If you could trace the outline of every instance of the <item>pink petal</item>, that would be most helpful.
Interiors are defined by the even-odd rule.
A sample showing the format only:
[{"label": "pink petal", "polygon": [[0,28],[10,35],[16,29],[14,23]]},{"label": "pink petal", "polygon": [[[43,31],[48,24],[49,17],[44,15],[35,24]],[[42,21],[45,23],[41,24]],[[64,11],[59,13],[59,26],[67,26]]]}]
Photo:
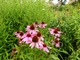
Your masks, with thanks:
[{"label": "pink petal", "polygon": [[40,41],[38,42],[39,46],[43,46],[44,42]]},{"label": "pink petal", "polygon": [[20,33],[15,32],[14,35],[18,35]]},{"label": "pink petal", "polygon": [[37,42],[35,47],[38,48],[39,48],[39,46]]},{"label": "pink petal", "polygon": [[30,26],[27,26],[26,29],[26,31],[29,31],[30,30]]},{"label": "pink petal", "polygon": [[37,26],[36,22],[35,21],[33,24],[36,28]]},{"label": "pink petal", "polygon": [[55,34],[54,31],[50,31],[50,34],[54,35]]},{"label": "pink petal", "polygon": [[63,32],[59,31],[57,32],[60,34]]},{"label": "pink petal", "polygon": [[36,44],[32,42],[30,45],[30,46],[32,49],[35,45]]},{"label": "pink petal", "polygon": [[34,35],[38,33],[34,30],[30,30],[30,33]]},{"label": "pink petal", "polygon": [[44,27],[48,25],[46,24],[44,24]]},{"label": "pink petal", "polygon": [[26,34],[25,34],[21,37],[22,39],[26,37]]},{"label": "pink petal", "polygon": [[15,36],[18,38],[22,38],[21,37],[19,34]]},{"label": "pink petal", "polygon": [[28,44],[32,42],[32,38],[27,38],[29,39],[25,42]]},{"label": "pink petal", "polygon": [[43,47],[41,44],[39,47],[40,50],[44,48]]},{"label": "pink petal", "polygon": [[54,34],[52,35],[56,34],[54,33],[54,29],[50,28],[49,29],[50,34]]},{"label": "pink petal", "polygon": [[60,42],[56,43],[56,47],[60,47],[60,43],[58,43]]},{"label": "pink petal", "polygon": [[44,38],[42,37],[40,37],[43,42],[44,40]]},{"label": "pink petal", "polygon": [[27,38],[25,38],[21,41],[26,42]]},{"label": "pink petal", "polygon": [[57,33],[56,35],[55,33],[55,36],[60,37],[61,35]]},{"label": "pink petal", "polygon": [[46,47],[42,49],[44,49],[44,51],[49,52],[48,48]]}]

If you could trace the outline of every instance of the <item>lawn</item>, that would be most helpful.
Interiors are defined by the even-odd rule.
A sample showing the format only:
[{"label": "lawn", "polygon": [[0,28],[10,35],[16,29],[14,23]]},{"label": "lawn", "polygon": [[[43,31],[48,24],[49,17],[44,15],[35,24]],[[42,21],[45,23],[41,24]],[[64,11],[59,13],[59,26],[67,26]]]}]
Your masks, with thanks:
[{"label": "lawn", "polygon": [[[77,3],[69,5],[63,5],[59,7],[57,6],[51,6],[47,3],[44,2],[44,0],[36,0],[38,1],[30,0],[0,0],[0,60],[80,60],[80,7],[80,3]],[[20,34],[20,30],[21,31],[25,32],[22,34],[26,34],[27,32],[31,32],[31,30],[28,30],[27,27],[30,26],[34,25],[35,22],[37,22],[37,26],[39,27],[35,27],[38,31],[34,32],[37,33],[30,38],[32,39],[32,42],[31,42],[27,43],[23,42],[21,43],[19,42],[21,38],[17,37],[16,37],[15,33],[19,31]],[[34,42],[35,44],[37,43],[36,39],[41,39],[38,37],[35,36],[37,35],[39,31],[44,40],[39,40],[44,43],[42,43],[36,47],[36,45],[32,46],[31,43]],[[56,41],[55,36],[58,32],[62,32],[59,34],[61,35],[56,37],[60,39],[59,41]],[[41,26],[38,24],[46,24],[45,26]],[[56,34],[53,34],[54,30],[56,30],[55,33]],[[53,32],[51,34],[51,28]],[[59,45],[56,44],[59,43]],[[41,49],[39,48],[42,47]]]}]

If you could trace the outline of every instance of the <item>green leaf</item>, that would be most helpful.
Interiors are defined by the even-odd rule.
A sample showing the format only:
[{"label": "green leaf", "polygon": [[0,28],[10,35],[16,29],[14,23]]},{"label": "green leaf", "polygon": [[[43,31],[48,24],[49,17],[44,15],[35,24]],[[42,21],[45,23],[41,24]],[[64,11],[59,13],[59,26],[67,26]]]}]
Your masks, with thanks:
[{"label": "green leaf", "polygon": [[58,57],[52,54],[51,53],[50,57],[55,60],[60,60]]},{"label": "green leaf", "polygon": [[68,52],[64,50],[63,51],[59,51],[64,53],[67,54],[68,54]]}]

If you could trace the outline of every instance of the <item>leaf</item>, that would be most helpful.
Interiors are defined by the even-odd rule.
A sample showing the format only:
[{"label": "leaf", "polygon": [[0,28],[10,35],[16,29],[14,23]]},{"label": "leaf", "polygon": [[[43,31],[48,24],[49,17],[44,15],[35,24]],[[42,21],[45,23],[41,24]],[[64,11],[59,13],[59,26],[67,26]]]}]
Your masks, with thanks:
[{"label": "leaf", "polygon": [[58,57],[52,54],[51,53],[50,57],[55,60],[60,60]]},{"label": "leaf", "polygon": [[68,54],[68,52],[64,50],[63,51],[59,51],[64,53],[67,54]]}]

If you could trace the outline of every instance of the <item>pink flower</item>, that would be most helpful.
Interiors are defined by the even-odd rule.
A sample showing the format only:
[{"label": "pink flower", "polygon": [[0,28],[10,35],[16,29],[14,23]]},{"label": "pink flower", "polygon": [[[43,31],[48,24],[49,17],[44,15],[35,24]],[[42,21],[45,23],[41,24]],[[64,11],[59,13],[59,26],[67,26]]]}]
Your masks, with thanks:
[{"label": "pink flower", "polygon": [[18,31],[13,34],[18,38],[21,39],[24,34],[22,31]]},{"label": "pink flower", "polygon": [[49,28],[49,31],[51,35],[52,35],[56,34],[54,33],[54,29],[53,28]]},{"label": "pink flower", "polygon": [[38,36],[34,36],[32,39],[32,43],[31,41],[30,46],[32,49],[34,47],[39,48],[39,46],[42,46],[43,42],[39,40],[41,39],[38,38]]},{"label": "pink flower", "polygon": [[32,34],[38,34],[36,32],[38,31],[36,27],[32,24],[33,25],[27,26],[26,31],[30,32]]},{"label": "pink flower", "polygon": [[44,41],[44,39],[40,32],[37,32],[37,36],[43,41]]},{"label": "pink flower", "polygon": [[57,28],[49,28],[50,34],[55,35],[57,32],[58,34],[59,29]]},{"label": "pink flower", "polygon": [[60,47],[60,42],[57,40],[55,40],[56,47]]},{"label": "pink flower", "polygon": [[36,22],[35,22],[32,24],[36,27],[38,27],[38,23]]},{"label": "pink flower", "polygon": [[46,44],[43,44],[43,50],[47,52],[49,52],[48,48]]},{"label": "pink flower", "polygon": [[56,37],[60,37],[62,32],[58,29],[60,28],[49,28],[50,34],[55,36]]},{"label": "pink flower", "polygon": [[28,44],[32,42],[32,35],[28,32],[23,36],[24,38],[23,37],[22,42],[26,42],[24,43]]},{"label": "pink flower", "polygon": [[41,22],[38,26],[41,28],[44,28],[48,25],[43,22]]},{"label": "pink flower", "polygon": [[60,37],[62,32],[61,31],[57,31],[59,32],[55,34],[55,37]]},{"label": "pink flower", "polygon": [[48,48],[50,48],[45,44],[43,42],[42,46],[39,46],[40,51],[42,49],[47,52],[49,52]]},{"label": "pink flower", "polygon": [[52,43],[53,46],[55,44],[56,47],[60,47],[60,43],[59,40],[55,40],[57,39],[51,41]]},{"label": "pink flower", "polygon": [[56,47],[60,47],[60,43],[58,43],[60,42],[56,43]]}]

